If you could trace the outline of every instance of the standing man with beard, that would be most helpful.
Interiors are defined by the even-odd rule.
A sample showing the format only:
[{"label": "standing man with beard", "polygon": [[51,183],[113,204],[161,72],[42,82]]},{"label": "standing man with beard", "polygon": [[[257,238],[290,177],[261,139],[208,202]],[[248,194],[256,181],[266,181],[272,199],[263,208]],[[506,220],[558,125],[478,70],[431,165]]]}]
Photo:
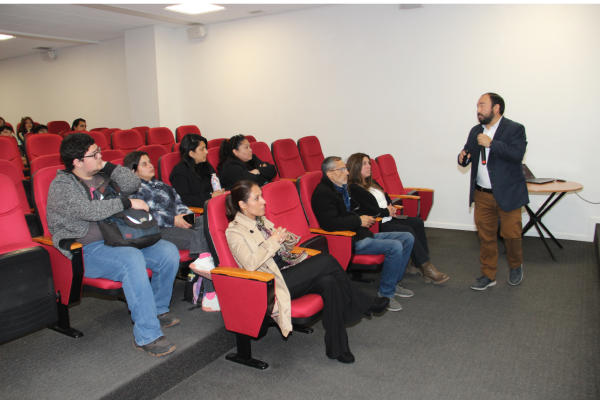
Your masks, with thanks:
[{"label": "standing man with beard", "polygon": [[[482,276],[470,287],[475,290],[484,290],[496,284],[497,261],[498,257],[497,242],[498,221],[500,221],[500,233],[505,240],[507,251],[507,261],[510,269],[508,282],[512,285],[518,285],[523,277],[521,238],[522,227],[521,208],[529,203],[527,186],[522,169],[522,161],[527,144],[524,126],[520,124],[503,117],[505,106],[504,100],[496,93],[485,93],[479,100],[477,106],[477,117],[480,123],[471,129],[467,142],[458,157],[458,164],[465,166],[472,162],[469,205],[475,202],[474,218],[480,241],[480,259]],[[485,152],[486,164],[482,158],[482,152]]]}]

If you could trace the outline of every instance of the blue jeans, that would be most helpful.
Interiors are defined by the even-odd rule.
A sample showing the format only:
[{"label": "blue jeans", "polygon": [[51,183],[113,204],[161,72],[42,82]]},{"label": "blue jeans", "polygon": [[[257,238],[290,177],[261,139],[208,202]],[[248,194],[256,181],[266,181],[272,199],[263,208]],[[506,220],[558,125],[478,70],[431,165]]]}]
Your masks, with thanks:
[{"label": "blue jeans", "polygon": [[382,296],[393,298],[394,296],[396,284],[402,280],[414,243],[414,237],[410,233],[404,232],[387,232],[374,234],[374,238],[366,238],[359,241],[355,244],[355,254],[384,254],[385,258],[380,283],[379,292]]},{"label": "blue jeans", "polygon": [[[106,246],[102,240],[83,246],[84,268],[84,276],[90,278],[103,278],[115,281],[121,282],[134,325],[133,331],[136,343],[141,346],[148,344],[163,336],[157,316],[164,313],[168,312],[175,278],[179,265],[179,254],[175,245],[164,240],[159,240],[156,244],[140,250],[132,247],[116,247]],[[153,274],[151,281],[149,281],[146,268],[152,269]]]}]

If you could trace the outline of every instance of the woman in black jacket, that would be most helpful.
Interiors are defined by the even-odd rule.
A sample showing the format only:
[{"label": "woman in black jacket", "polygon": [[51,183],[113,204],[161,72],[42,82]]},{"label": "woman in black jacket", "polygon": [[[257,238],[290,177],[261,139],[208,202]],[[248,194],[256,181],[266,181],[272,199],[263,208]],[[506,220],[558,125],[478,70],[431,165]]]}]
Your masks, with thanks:
[{"label": "woman in black jacket", "polygon": [[211,175],[215,173],[214,169],[207,160],[207,141],[203,136],[196,134],[186,134],[182,140],[180,146],[181,161],[173,169],[169,177],[172,187],[176,190],[185,205],[189,207],[203,207],[206,200],[224,193],[224,189],[214,191],[211,182]]},{"label": "woman in black jacket", "polygon": [[423,219],[416,217],[410,217],[403,219],[396,219],[396,210],[387,194],[377,182],[372,178],[370,157],[362,153],[357,153],[350,156],[347,163],[347,168],[349,172],[349,190],[352,198],[360,204],[358,214],[377,215],[383,218],[380,228],[381,233],[394,231],[411,233],[415,239],[411,255],[413,261],[424,278],[426,283],[432,282],[438,285],[449,280],[448,274],[438,272],[430,261],[427,239],[424,228]]},{"label": "woman in black jacket", "polygon": [[276,175],[276,171],[275,166],[269,163],[261,161],[257,156],[252,154],[252,150],[249,142],[244,136],[240,134],[225,140],[221,143],[220,150],[220,160],[217,168],[222,186],[227,190],[231,189],[236,182],[244,180],[249,180],[254,182],[261,186],[271,181]]}]

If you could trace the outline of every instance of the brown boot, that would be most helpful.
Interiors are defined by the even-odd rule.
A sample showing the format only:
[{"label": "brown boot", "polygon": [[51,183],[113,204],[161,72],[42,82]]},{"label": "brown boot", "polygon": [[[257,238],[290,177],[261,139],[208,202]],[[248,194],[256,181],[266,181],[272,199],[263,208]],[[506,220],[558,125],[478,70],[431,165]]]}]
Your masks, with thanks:
[{"label": "brown boot", "polygon": [[441,273],[438,271],[436,269],[430,261],[428,261],[419,267],[418,267],[423,276],[425,282],[428,283],[432,282],[435,284],[440,284],[445,282],[450,279],[448,275],[444,273]]}]

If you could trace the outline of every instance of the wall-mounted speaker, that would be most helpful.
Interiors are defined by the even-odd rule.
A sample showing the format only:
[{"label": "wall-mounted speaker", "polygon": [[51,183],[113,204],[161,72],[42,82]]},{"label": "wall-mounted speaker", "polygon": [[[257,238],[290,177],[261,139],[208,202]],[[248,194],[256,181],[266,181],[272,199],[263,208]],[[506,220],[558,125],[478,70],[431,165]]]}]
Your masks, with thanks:
[{"label": "wall-mounted speaker", "polygon": [[195,27],[188,28],[187,31],[187,35],[189,39],[191,39],[203,37],[206,35],[206,28],[203,27],[205,26],[193,26]]}]

